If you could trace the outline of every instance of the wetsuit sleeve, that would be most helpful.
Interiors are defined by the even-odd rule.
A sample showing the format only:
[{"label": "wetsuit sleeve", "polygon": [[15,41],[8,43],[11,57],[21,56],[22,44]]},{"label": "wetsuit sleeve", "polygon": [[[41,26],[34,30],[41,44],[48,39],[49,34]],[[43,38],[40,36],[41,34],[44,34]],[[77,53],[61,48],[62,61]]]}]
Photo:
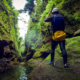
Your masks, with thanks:
[{"label": "wetsuit sleeve", "polygon": [[53,17],[51,17],[44,20],[46,22],[52,22]]}]

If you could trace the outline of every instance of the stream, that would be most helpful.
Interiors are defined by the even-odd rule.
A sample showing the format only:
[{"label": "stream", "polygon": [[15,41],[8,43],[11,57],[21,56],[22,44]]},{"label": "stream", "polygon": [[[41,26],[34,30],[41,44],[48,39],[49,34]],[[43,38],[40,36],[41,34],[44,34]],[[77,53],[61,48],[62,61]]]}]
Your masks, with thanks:
[{"label": "stream", "polygon": [[27,78],[29,74],[32,70],[32,67],[31,67],[27,65],[28,64],[24,65],[18,64],[20,65],[13,65],[12,68],[7,71],[7,72],[0,74],[0,80],[27,80]]}]

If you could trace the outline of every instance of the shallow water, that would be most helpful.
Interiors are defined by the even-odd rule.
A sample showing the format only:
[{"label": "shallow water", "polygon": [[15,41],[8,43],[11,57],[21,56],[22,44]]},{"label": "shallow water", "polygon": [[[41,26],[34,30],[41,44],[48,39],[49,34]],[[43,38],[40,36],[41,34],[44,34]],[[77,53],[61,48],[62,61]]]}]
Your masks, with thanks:
[{"label": "shallow water", "polygon": [[23,65],[19,64],[21,65],[14,65],[11,69],[4,73],[0,74],[0,80],[27,80],[27,78],[29,74],[32,70],[33,69],[29,66],[27,65]]}]

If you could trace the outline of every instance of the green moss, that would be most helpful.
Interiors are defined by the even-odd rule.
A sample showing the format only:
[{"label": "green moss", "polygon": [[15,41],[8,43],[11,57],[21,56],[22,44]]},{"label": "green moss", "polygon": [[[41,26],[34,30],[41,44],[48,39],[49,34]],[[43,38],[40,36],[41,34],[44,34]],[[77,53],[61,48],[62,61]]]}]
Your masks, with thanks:
[{"label": "green moss", "polygon": [[80,36],[76,36],[78,37],[74,37],[66,40],[67,43],[66,48],[67,49],[69,49],[71,46],[73,50],[76,49],[74,50],[79,50],[80,45],[79,41],[80,43]]},{"label": "green moss", "polygon": [[[63,57],[59,54],[61,53],[58,53],[56,50],[55,53],[54,62],[60,61],[62,58]],[[42,62],[42,64],[46,64],[47,63],[48,64],[51,60],[51,54],[49,54],[47,58]],[[58,49],[57,48],[57,50],[58,50]]]},{"label": "green moss", "polygon": [[[66,47],[68,45],[67,51],[68,57],[68,63],[70,67],[68,68],[70,69],[64,69],[63,66],[63,60],[61,55],[59,51],[60,49],[58,45],[55,51],[55,59],[54,60],[55,66],[48,65],[49,61],[50,63],[51,58],[51,54],[49,55],[48,56],[39,66],[35,67],[33,71],[31,72],[29,76],[30,78],[30,80],[33,80],[35,76],[35,79],[40,80],[38,79],[43,80],[44,80],[44,78],[47,80],[53,80],[53,78],[56,80],[60,79],[61,80],[65,80],[63,79],[68,80],[76,80],[80,79],[79,72],[80,68],[79,70],[80,64],[79,65],[80,57],[80,56],[77,55],[80,55],[79,51],[80,53],[79,47],[80,49],[79,44],[80,46],[80,36],[77,37],[75,37],[68,39],[66,39]],[[37,75],[38,76],[35,75],[36,73]]]},{"label": "green moss", "polygon": [[51,50],[51,43],[49,42],[47,43],[42,45],[42,47],[40,49],[41,52],[50,52]]},{"label": "green moss", "polygon": [[29,52],[25,55],[27,56],[31,54],[31,52]]},{"label": "green moss", "polygon": [[29,65],[33,67],[37,66],[44,60],[42,58],[38,58],[34,59],[32,58],[28,61],[28,65]]},{"label": "green moss", "polygon": [[[80,79],[80,77],[78,73],[79,68],[80,66],[79,62],[80,54],[80,36],[75,37],[66,39],[66,44],[65,46],[68,57],[68,64],[70,65],[70,69],[65,70],[63,67],[63,60],[62,53],[60,49],[60,45],[59,47],[58,45],[55,51],[55,60],[54,58],[55,65],[54,67],[49,65],[48,64],[51,59],[51,55],[50,55],[38,66],[34,69],[30,75],[30,80],[36,79],[37,80],[50,80],[48,79],[53,80],[53,79],[56,80],[76,80]],[[47,42],[49,42],[48,36],[50,36],[52,32],[51,31],[50,27],[50,23],[45,23],[44,21],[45,17],[49,17],[52,16],[51,11],[54,6],[58,8],[61,14],[64,16],[65,20],[65,27],[66,25],[65,31],[70,34],[74,34],[74,32],[80,28],[80,9],[79,4],[80,6],[80,1],[78,0],[79,1],[73,0],[56,0],[52,1],[54,0],[49,0],[42,14],[34,15],[38,13],[36,12],[39,12],[39,8],[36,7],[40,7],[38,6],[35,7],[38,8],[33,11],[35,11],[32,15],[32,16],[35,15],[35,19],[34,17],[33,19],[37,20],[37,25],[38,28],[41,33],[42,33],[43,37],[43,43],[42,47],[35,50],[36,52],[35,56],[39,56],[38,57],[43,53],[41,52],[50,52],[51,50],[51,44]],[[36,21],[32,21],[32,24],[35,24],[36,22]],[[38,59],[33,60],[32,58],[31,61],[35,61]],[[31,27],[35,27],[33,26],[31,25]],[[35,75],[36,74],[38,75]]]},{"label": "green moss", "polygon": [[[49,17],[52,16],[51,11],[54,7],[54,6],[58,8],[61,15],[62,14],[64,16],[65,20],[65,27],[66,25],[65,32],[66,32],[70,34],[74,34],[75,31],[79,29],[80,23],[80,19],[79,19],[80,17],[79,12],[80,14],[80,9],[79,7],[80,3],[79,1],[71,0],[73,1],[67,0],[58,0],[60,1],[56,0],[52,1],[52,0],[45,1],[44,8],[43,10],[43,3],[39,0],[37,0],[37,4],[38,4],[40,5],[36,5],[34,9],[34,11],[31,15],[31,20],[30,18],[29,27],[28,25],[29,29],[28,32],[33,29],[36,28],[38,29],[40,33],[43,33],[40,35],[43,35],[43,39],[37,38],[36,42],[34,44],[35,48],[38,48],[34,50],[36,51],[35,53],[33,57],[33,58],[38,57],[40,57],[43,52],[47,52],[50,53],[51,49],[51,45],[52,44],[48,43],[51,35],[52,33],[51,29],[50,28],[51,24],[50,26],[50,23],[45,23],[44,21],[45,17]],[[73,63],[74,61],[76,56],[79,56],[75,54],[76,51],[79,55],[79,50],[80,52],[79,47],[80,47],[79,44],[76,43],[79,43],[79,39],[73,38],[69,39],[66,39],[66,47],[67,53],[70,59],[71,56]],[[62,53],[59,46],[58,45],[55,51],[55,53],[57,56],[61,56],[62,58]],[[40,42],[38,42],[42,40],[43,41],[43,45],[42,46],[37,43],[41,43]],[[31,40],[30,38],[29,40],[31,45],[32,45]],[[56,60],[58,60],[58,57],[56,57]],[[36,27],[35,25],[36,23]]]},{"label": "green moss", "polygon": [[[75,60],[77,57],[80,57],[79,55],[80,49],[79,48],[80,48],[80,40],[79,41],[80,37],[78,36],[78,37],[73,37],[74,38],[66,39],[66,42],[67,44],[65,45],[66,46],[66,51],[68,55],[68,58],[69,59],[72,65],[75,64]],[[58,45],[55,51],[55,62],[60,60],[64,60],[62,59],[62,52],[61,53],[60,46]],[[44,52],[45,50],[46,49],[46,52],[47,52],[47,49],[46,48],[44,48],[43,49],[41,48],[36,50],[36,53],[37,55],[34,55],[39,57],[41,55],[41,53],[40,54],[38,53],[37,52],[41,51],[40,52]],[[43,61],[44,64],[46,62],[48,63],[51,59],[50,59],[51,57],[50,55]],[[38,51],[38,50],[40,50]],[[44,45],[43,45],[44,46]],[[50,47],[50,46],[49,46]]]},{"label": "green moss", "polygon": [[17,10],[14,10],[13,6],[12,5],[12,0],[3,0],[1,1],[0,2],[0,40],[5,40],[8,44],[11,40],[13,43],[11,46],[14,50],[16,52],[12,52],[13,54],[14,56],[14,54],[19,55],[19,54],[16,53],[21,53],[18,46],[19,36],[19,31],[18,33],[19,29],[17,25],[18,20],[17,22],[18,18],[18,16],[19,14]]},{"label": "green moss", "polygon": [[75,65],[76,64],[75,59],[78,59],[76,58],[80,57],[80,52],[79,54],[80,50],[79,48],[80,46],[80,36],[76,36],[78,37],[74,37],[66,40],[67,44],[66,46],[68,57],[68,58],[72,63],[70,64]]},{"label": "green moss", "polygon": [[43,58],[39,58],[33,59],[34,58],[31,59],[27,62],[31,61],[35,61],[40,60]]},{"label": "green moss", "polygon": [[37,52],[34,53],[33,57],[34,59],[37,58],[41,57],[41,53],[37,51]]},{"label": "green moss", "polygon": [[46,43],[50,41],[50,36],[46,36],[44,35],[43,39],[43,43]]}]

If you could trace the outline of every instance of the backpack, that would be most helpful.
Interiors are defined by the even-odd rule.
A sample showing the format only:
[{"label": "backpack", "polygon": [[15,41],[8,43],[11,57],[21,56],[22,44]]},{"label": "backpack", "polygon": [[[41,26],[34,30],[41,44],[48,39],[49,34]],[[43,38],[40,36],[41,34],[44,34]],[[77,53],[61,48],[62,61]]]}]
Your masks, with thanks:
[{"label": "backpack", "polygon": [[52,39],[56,41],[61,41],[65,40],[66,34],[63,30],[64,28],[64,18],[61,16],[63,15],[57,14],[52,17],[54,17],[53,20],[53,25],[54,29],[58,30],[54,33],[54,36],[52,36]]},{"label": "backpack", "polygon": [[53,20],[53,28],[55,29],[59,29],[57,30],[61,29],[59,30],[64,29],[64,17],[63,19],[62,15],[58,14],[56,14],[52,17],[54,17]]}]

